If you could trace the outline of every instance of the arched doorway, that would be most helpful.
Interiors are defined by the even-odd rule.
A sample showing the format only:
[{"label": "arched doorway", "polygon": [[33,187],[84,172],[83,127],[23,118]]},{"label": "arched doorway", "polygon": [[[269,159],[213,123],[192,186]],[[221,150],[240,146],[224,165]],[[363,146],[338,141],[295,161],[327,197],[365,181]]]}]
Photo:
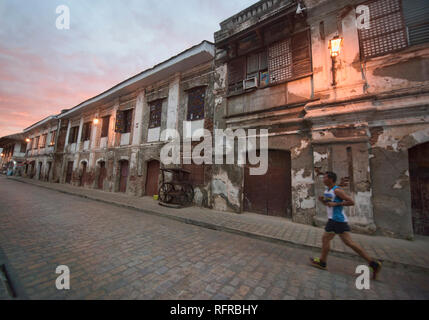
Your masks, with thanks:
[{"label": "arched doorway", "polygon": [[417,146],[409,150],[409,158],[410,180],[411,190],[412,212],[412,218],[414,233],[429,236],[429,142]]},{"label": "arched doorway", "polygon": [[72,161],[68,161],[67,166],[66,172],[66,176],[65,183],[67,184],[71,184],[72,181],[73,169],[74,162]]},{"label": "arched doorway", "polygon": [[159,182],[160,166],[160,162],[156,160],[153,160],[148,162],[147,166],[146,185],[146,195],[149,196],[153,196],[158,194]]},{"label": "arched doorway", "polygon": [[38,167],[38,180],[41,180],[43,176],[42,172],[43,164],[42,162],[39,162]]},{"label": "arched doorway", "polygon": [[99,164],[99,174],[97,184],[98,189],[102,190],[104,186],[104,181],[107,175],[106,163],[104,161],[100,161]]},{"label": "arched doorway", "polygon": [[126,160],[121,160],[119,163],[119,169],[120,173],[119,182],[119,192],[125,193],[127,188],[127,183],[129,171],[129,162]]},{"label": "arched doorway", "polygon": [[86,179],[87,166],[87,162],[85,161],[83,162],[82,163],[82,172],[80,178],[79,185],[80,187],[84,186]]},{"label": "arched doorway", "polygon": [[245,211],[257,213],[272,216],[278,216],[287,218],[291,218],[292,213],[291,208],[292,201],[291,188],[291,155],[289,151],[273,150],[269,150],[268,170],[265,175],[250,175],[250,166],[245,166],[244,181],[244,202],[243,206]]}]

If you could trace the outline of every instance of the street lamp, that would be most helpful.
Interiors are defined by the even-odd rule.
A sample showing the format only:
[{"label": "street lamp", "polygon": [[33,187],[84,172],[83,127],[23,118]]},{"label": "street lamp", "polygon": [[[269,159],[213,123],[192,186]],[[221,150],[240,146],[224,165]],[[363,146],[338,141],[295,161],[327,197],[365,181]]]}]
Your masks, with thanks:
[{"label": "street lamp", "polygon": [[96,125],[99,123],[99,119],[98,118],[94,118],[93,120],[93,124]]},{"label": "street lamp", "polygon": [[336,71],[335,69],[336,59],[339,55],[340,54],[343,41],[344,40],[337,35],[334,38],[329,41],[329,47],[332,63],[332,70],[333,80],[332,85],[336,87]]},{"label": "street lamp", "polygon": [[31,141],[29,140],[31,139],[27,138],[24,140],[28,143]]}]

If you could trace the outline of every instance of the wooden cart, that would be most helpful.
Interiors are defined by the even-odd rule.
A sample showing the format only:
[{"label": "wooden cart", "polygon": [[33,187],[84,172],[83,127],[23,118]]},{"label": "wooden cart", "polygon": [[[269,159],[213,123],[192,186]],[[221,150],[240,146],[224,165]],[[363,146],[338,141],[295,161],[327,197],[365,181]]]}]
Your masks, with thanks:
[{"label": "wooden cart", "polygon": [[[159,190],[159,200],[161,205],[174,206],[179,207],[183,207],[191,205],[193,201],[194,197],[194,189],[192,185],[189,181],[190,172],[186,170],[182,169],[161,169],[162,175],[162,181],[161,186]],[[166,173],[172,173],[172,180],[167,183],[166,177]]]}]

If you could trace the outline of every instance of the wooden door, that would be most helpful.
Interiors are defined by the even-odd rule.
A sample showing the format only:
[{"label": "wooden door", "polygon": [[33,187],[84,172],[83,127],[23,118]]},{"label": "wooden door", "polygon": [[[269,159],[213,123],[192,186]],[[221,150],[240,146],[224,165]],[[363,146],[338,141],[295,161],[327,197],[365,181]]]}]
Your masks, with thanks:
[{"label": "wooden door", "polygon": [[87,164],[88,163],[84,162],[82,164],[82,172],[80,178],[79,186],[84,186],[86,178]]},{"label": "wooden door", "polygon": [[425,143],[410,149],[409,154],[410,180],[411,188],[412,210],[412,221],[415,234],[424,235],[429,236],[429,143]]},{"label": "wooden door", "polygon": [[272,216],[277,216],[291,218],[291,205],[292,201],[291,192],[291,160],[290,153],[286,151],[269,150],[269,155],[268,170],[266,174],[262,176],[250,175],[250,166],[245,167],[244,186],[244,210],[247,211]]},{"label": "wooden door", "polygon": [[69,163],[68,161],[66,175],[66,181],[64,181],[68,184],[70,184],[72,180],[73,168],[73,163],[71,160]]},{"label": "wooden door", "polygon": [[48,167],[47,174],[45,178],[46,181],[49,181],[50,174],[52,166],[52,162],[48,162]]},{"label": "wooden door", "polygon": [[159,183],[160,163],[159,161],[154,160],[149,162],[148,163],[147,167],[146,188],[146,195],[149,196],[153,196],[158,194]]},{"label": "wooden door", "polygon": [[119,192],[125,193],[127,188],[127,183],[129,170],[129,166],[128,161],[125,160],[120,162],[120,175],[119,188]]},{"label": "wooden door", "polygon": [[100,170],[98,180],[98,189],[103,189],[104,184],[104,180],[107,174],[106,165],[105,167],[105,162],[100,162]]},{"label": "wooden door", "polygon": [[39,171],[38,180],[41,180],[43,176],[42,173],[42,162],[39,162]]}]

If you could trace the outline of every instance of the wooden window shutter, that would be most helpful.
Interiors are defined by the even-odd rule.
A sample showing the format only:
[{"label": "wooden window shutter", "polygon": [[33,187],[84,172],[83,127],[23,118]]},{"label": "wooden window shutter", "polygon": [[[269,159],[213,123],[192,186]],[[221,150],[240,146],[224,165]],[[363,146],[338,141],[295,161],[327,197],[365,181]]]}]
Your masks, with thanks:
[{"label": "wooden window shutter", "polygon": [[163,102],[161,99],[150,104],[150,111],[149,128],[154,128],[161,127],[162,108],[162,104]]},{"label": "wooden window shutter", "polygon": [[402,2],[403,12],[404,18],[408,33],[409,43],[411,45],[416,45],[424,43],[429,42],[429,2],[426,0],[415,0],[411,1],[407,0]]},{"label": "wooden window shutter", "polygon": [[291,42],[289,38],[284,40],[276,43],[269,47],[268,54],[268,66],[270,79],[269,82],[272,83],[277,83],[288,80],[293,77],[292,70],[292,57]]},{"label": "wooden window shutter", "polygon": [[204,119],[204,109],[205,97],[206,87],[200,87],[188,91],[188,104],[187,119],[188,121],[192,121]]},{"label": "wooden window shutter", "polygon": [[406,30],[404,22],[400,0],[376,0],[367,4],[370,10],[371,16],[371,29],[363,29],[358,31],[360,43],[361,58],[369,58],[382,55],[407,47],[408,44]]},{"label": "wooden window shutter", "polygon": [[245,80],[246,64],[246,57],[244,56],[239,58],[232,60],[228,63],[228,89],[229,93],[231,93],[238,92],[243,90],[243,80]]},{"label": "wooden window shutter", "polygon": [[120,133],[124,133],[125,129],[125,123],[124,114],[123,112],[118,110],[116,114],[115,132]]},{"label": "wooden window shutter", "polygon": [[292,46],[292,72],[294,78],[305,75],[311,73],[312,69],[311,53],[310,40],[310,34],[309,30],[307,30],[292,36],[291,42]]}]

